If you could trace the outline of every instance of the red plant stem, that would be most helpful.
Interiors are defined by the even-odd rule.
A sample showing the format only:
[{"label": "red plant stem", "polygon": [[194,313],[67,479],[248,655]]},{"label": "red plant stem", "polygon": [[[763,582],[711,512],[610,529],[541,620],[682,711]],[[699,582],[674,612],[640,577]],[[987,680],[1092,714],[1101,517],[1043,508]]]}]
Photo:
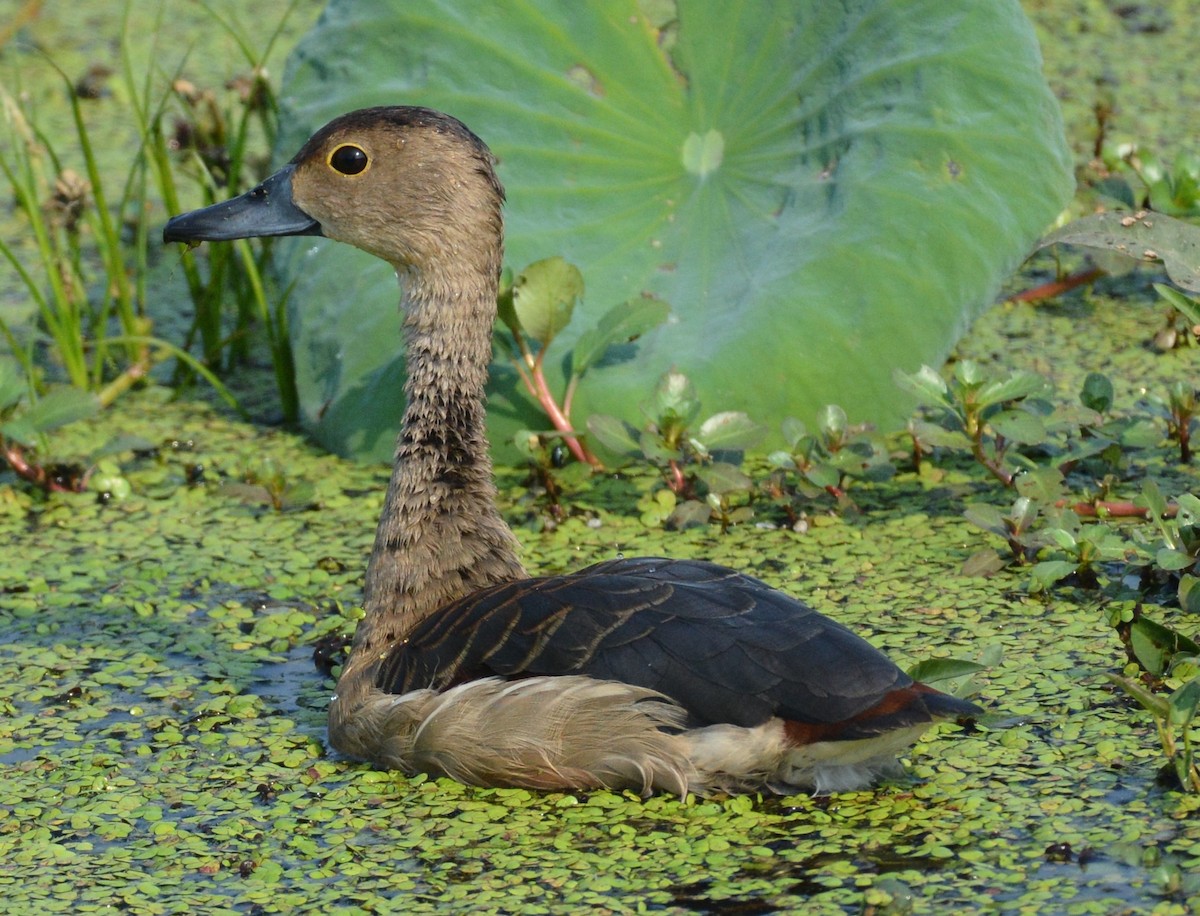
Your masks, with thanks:
[{"label": "red plant stem", "polygon": [[[1100,500],[1085,502],[1072,503],[1067,499],[1061,499],[1054,504],[1056,508],[1070,507],[1076,514],[1082,517],[1118,517],[1147,519],[1151,517],[1150,510],[1128,501],[1115,502]],[[1166,509],[1163,516],[1170,518],[1178,514],[1178,504],[1171,502]]]},{"label": "red plant stem", "polygon": [[79,492],[86,486],[87,474],[81,478],[78,487],[64,486],[48,475],[44,467],[28,462],[20,445],[12,443],[0,438],[0,456],[11,468],[17,476],[48,492]]},{"label": "red plant stem", "polygon": [[667,484],[669,488],[678,495],[684,493],[687,488],[687,483],[686,478],[679,463],[674,459],[670,459],[668,463],[669,472]]},{"label": "red plant stem", "polygon": [[44,471],[39,467],[32,465],[25,460],[23,451],[20,446],[13,443],[4,442],[0,448],[0,454],[18,477],[39,485],[41,484],[44,478]]},{"label": "red plant stem", "polygon": [[[531,395],[537,400],[576,459],[598,469],[603,467],[602,462],[581,443],[578,438],[571,434],[572,428],[569,417],[569,405],[565,411],[559,408],[546,382],[542,368],[542,352],[535,358],[520,333],[514,330],[512,332],[523,359],[514,359],[514,365],[524,385]],[[573,393],[569,388],[568,397]]]},{"label": "red plant stem", "polygon": [[577,460],[585,462],[594,468],[603,467],[602,462],[583,445],[576,436],[571,434],[572,426],[569,418],[559,407],[550,391],[542,370],[541,354],[539,354],[533,370],[532,377],[536,389],[535,394],[543,408],[555,427],[562,435],[563,440]]},{"label": "red plant stem", "polygon": [[513,364],[522,382],[531,396],[537,398],[538,396],[536,388],[531,378],[519,360],[514,359]]},{"label": "red plant stem", "polygon": [[565,416],[569,417],[571,413],[573,400],[579,378],[579,376],[573,374],[570,379],[564,397],[562,411]]},{"label": "red plant stem", "polygon": [[1026,302],[1038,301],[1055,297],[1069,290],[1089,283],[1105,275],[1105,271],[1099,268],[1093,268],[1067,277],[1026,290],[1009,297],[1011,301]]},{"label": "red plant stem", "polygon": [[523,336],[519,331],[513,329],[511,332],[521,355],[520,359],[514,358],[513,363],[522,381],[531,395],[536,398],[537,392],[528,371],[534,368],[536,361]]}]

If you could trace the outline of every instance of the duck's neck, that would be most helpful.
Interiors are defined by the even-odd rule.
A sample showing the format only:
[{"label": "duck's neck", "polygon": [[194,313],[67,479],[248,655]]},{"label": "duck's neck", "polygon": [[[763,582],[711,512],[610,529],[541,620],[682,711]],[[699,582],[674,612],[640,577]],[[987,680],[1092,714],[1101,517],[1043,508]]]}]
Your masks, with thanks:
[{"label": "duck's neck", "polygon": [[353,652],[370,664],[409,633],[416,624],[448,602],[486,586],[526,575],[516,555],[517,542],[497,511],[485,422],[485,393],[496,304],[495,273],[488,277],[482,273],[476,281],[457,288],[430,288],[417,276],[408,277],[403,310],[407,360],[406,409],[396,449],[395,462],[366,576],[364,603],[366,614],[356,633]]}]

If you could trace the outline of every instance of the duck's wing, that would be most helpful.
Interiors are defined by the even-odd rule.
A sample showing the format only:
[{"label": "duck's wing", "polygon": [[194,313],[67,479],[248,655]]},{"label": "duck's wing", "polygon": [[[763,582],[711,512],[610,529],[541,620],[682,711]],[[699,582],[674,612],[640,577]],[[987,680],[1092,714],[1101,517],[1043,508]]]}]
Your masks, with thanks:
[{"label": "duck's wing", "polygon": [[[484,676],[579,675],[634,684],[660,692],[684,706],[694,724],[760,725],[773,716],[820,728],[845,723],[882,706],[889,722],[875,722],[875,730],[899,725],[974,708],[962,701],[960,710],[912,712],[897,718],[890,714],[910,705],[913,681],[868,642],[799,601],[751,577],[705,561],[647,559],[611,560],[568,575],[523,580],[492,587],[450,604],[422,624],[383,661],[376,684],[386,692],[398,694],[421,688],[442,689]],[[905,703],[887,702],[903,695]]]}]

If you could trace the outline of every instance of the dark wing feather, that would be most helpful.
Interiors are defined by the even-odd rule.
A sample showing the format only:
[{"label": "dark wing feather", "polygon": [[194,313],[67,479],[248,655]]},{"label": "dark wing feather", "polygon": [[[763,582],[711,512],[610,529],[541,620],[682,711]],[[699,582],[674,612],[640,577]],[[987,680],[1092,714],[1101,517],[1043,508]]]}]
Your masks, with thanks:
[{"label": "dark wing feather", "polygon": [[695,724],[728,723],[752,727],[774,716],[812,725],[844,722],[880,703],[890,692],[910,686],[913,681],[869,643],[799,601],[753,578],[708,562],[646,558],[608,561],[569,575],[523,580],[492,587],[452,603],[419,625],[384,661],[376,683],[386,692],[401,693],[424,687],[442,688],[489,674],[507,676],[580,674],[643,686],[670,696],[686,708]]}]

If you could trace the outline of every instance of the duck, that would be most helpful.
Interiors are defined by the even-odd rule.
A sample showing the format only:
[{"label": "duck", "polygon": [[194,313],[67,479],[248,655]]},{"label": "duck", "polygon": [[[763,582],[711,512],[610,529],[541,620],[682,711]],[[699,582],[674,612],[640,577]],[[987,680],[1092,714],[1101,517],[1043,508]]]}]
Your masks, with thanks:
[{"label": "duck", "polygon": [[566,574],[531,576],[520,561],[518,542],[499,512],[486,429],[485,397],[502,260],[504,191],[489,147],[462,122],[442,112],[416,106],[385,106],[352,111],[321,127],[281,169],[241,196],[169,219],[163,241],[193,244],[270,236],[322,236],[361,248],[391,264],[400,278],[406,401],[390,478],[364,582],[363,610],[329,708],[328,742],[339,753],[383,768],[449,777],[471,785],[557,791],[628,790],[640,793],[836,792],[862,790],[903,772],[898,759],[939,719],[969,724],[982,712],[978,705],[915,681],[872,644],[801,600],[744,573],[699,559],[612,558]]}]

